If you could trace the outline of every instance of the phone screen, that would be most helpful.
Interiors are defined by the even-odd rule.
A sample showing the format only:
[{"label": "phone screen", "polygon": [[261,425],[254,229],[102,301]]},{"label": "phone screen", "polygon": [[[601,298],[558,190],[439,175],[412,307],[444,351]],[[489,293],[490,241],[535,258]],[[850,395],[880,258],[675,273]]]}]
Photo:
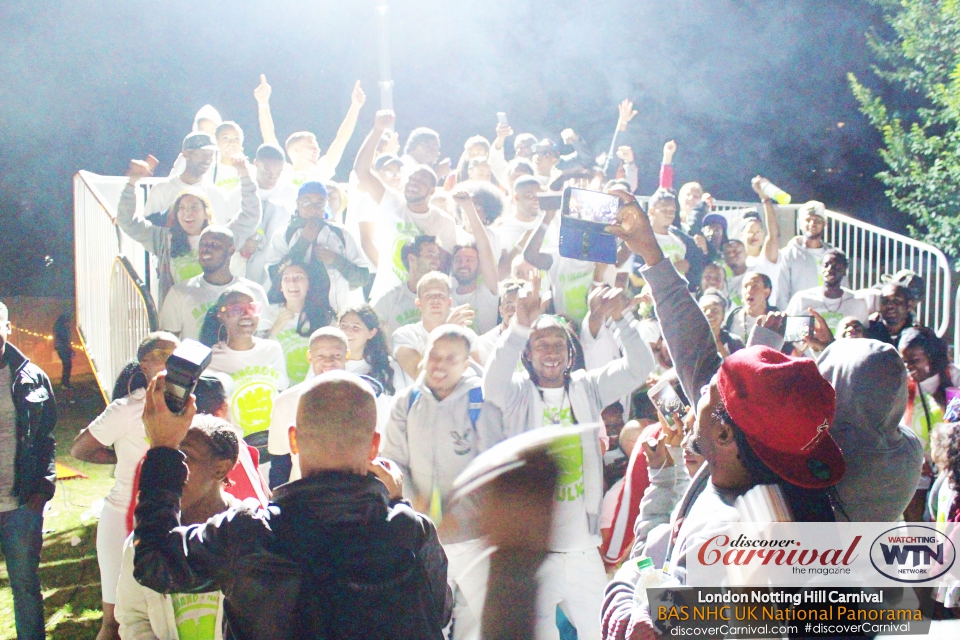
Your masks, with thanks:
[{"label": "phone screen", "polygon": [[570,188],[566,214],[577,219],[604,224],[615,224],[617,212],[620,206],[620,200],[616,195],[576,188]]},{"label": "phone screen", "polygon": [[784,340],[786,342],[801,342],[813,331],[814,321],[814,317],[807,315],[802,316],[787,316],[786,321]]}]

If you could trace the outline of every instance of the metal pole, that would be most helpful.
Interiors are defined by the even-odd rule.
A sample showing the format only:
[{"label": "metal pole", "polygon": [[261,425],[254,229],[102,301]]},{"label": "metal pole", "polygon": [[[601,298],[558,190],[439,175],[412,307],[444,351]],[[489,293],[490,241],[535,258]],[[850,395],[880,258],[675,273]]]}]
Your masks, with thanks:
[{"label": "metal pole", "polygon": [[380,89],[381,105],[381,109],[386,110],[393,110],[393,95],[392,97],[393,81],[391,78],[390,66],[389,42],[388,21],[387,17],[389,6],[385,3],[377,6],[377,10],[379,14],[379,64],[381,80],[378,83]]}]

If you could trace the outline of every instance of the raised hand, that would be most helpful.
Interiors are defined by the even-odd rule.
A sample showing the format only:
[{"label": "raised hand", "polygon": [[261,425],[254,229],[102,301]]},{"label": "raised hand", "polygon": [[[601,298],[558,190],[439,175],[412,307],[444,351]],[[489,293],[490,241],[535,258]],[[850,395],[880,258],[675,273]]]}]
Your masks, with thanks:
[{"label": "raised hand", "polygon": [[619,117],[618,120],[618,127],[620,131],[625,131],[629,122],[637,115],[638,111],[633,109],[633,103],[628,99],[624,99],[618,106]]},{"label": "raised hand", "polygon": [[446,321],[446,324],[456,324],[465,327],[469,327],[472,323],[475,317],[475,312],[470,308],[469,304],[464,304],[451,308]]},{"label": "raised hand", "polygon": [[384,144],[381,152],[384,154],[393,154],[395,155],[399,153],[400,149],[399,132],[393,131],[388,134],[388,139]]},{"label": "raised hand", "polygon": [[633,195],[621,190],[616,190],[611,192],[619,197],[623,203],[617,213],[617,224],[606,227],[606,231],[622,239],[629,249],[635,254],[641,256],[648,265],[654,265],[664,257],[658,244],[648,217],[636,201]]},{"label": "raised hand", "polygon": [[516,322],[521,326],[530,328],[541,314],[541,306],[540,293],[541,279],[538,271],[533,274],[531,283],[529,287],[525,286],[520,292],[517,303],[516,313],[514,317]]},{"label": "raised hand", "polygon": [[502,148],[504,140],[514,134],[513,128],[508,124],[498,123],[496,129],[496,136],[495,140],[497,148]]},{"label": "raised hand", "polygon": [[364,92],[361,87],[359,79],[357,80],[351,94],[351,105],[356,108],[362,107],[366,100],[366,96]]},{"label": "raised hand", "polygon": [[242,177],[249,176],[249,166],[247,158],[241,154],[240,154],[229,159],[229,163],[238,173],[238,175]]},{"label": "raised hand", "polygon": [[260,79],[260,83],[254,90],[254,96],[258,104],[268,104],[272,91],[272,87],[266,82],[265,74],[261,74]]},{"label": "raised hand", "polygon": [[145,160],[140,160],[132,159],[129,164],[127,174],[130,184],[134,184],[141,179],[151,177],[159,162],[154,156],[148,155]]},{"label": "raised hand", "polygon": [[821,351],[834,341],[834,336],[829,326],[821,314],[820,314],[812,308],[808,308],[808,311],[814,319],[814,325],[812,333],[809,333],[804,341],[806,346],[817,351]]},{"label": "raised hand", "polygon": [[285,329],[287,324],[295,319],[296,315],[295,313],[284,306],[279,311],[270,330],[270,337],[275,338],[279,333],[281,331]]},{"label": "raised hand", "polygon": [[166,372],[161,372],[148,385],[142,419],[145,429],[147,438],[153,448],[160,447],[166,447],[178,449],[187,432],[196,413],[195,397],[191,395],[186,404],[182,414],[174,414],[167,405],[164,396],[164,390],[166,379]]},{"label": "raised hand", "polygon": [[635,162],[635,158],[633,149],[629,146],[625,145],[622,145],[617,148],[616,152],[616,156],[626,164],[632,164]]},{"label": "raised hand", "polygon": [[759,196],[761,200],[768,200],[767,196],[763,192],[763,187],[766,182],[770,182],[767,179],[761,176],[757,175],[751,181],[751,186],[754,192]]},{"label": "raised hand", "polygon": [[399,500],[402,496],[402,472],[397,464],[385,458],[378,457],[369,463],[368,468],[368,472],[372,473],[384,484],[388,491],[389,497],[393,500]]},{"label": "raised hand", "polygon": [[672,159],[672,157],[675,153],[677,149],[677,145],[674,140],[670,140],[664,144],[663,151],[664,158],[669,157]]},{"label": "raised hand", "polygon": [[565,128],[561,133],[561,138],[564,143],[569,145],[573,142],[578,140],[578,136],[575,131],[571,128]]},{"label": "raised hand", "polygon": [[394,130],[396,118],[395,113],[391,110],[380,110],[375,114],[374,129],[379,131],[390,130]]}]

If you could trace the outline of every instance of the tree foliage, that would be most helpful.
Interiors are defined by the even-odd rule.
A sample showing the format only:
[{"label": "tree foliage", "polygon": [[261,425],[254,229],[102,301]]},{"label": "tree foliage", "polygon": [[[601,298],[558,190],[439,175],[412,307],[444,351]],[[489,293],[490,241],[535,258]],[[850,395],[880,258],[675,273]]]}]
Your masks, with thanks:
[{"label": "tree foliage", "polygon": [[911,233],[917,238],[938,246],[957,262],[960,257],[960,0],[873,0],[882,7],[889,34],[868,33],[868,42],[877,60],[873,72],[890,88],[896,89],[913,107],[896,109],[851,74],[847,78],[862,111],[882,135],[883,143],[880,153],[888,168],[877,176],[886,187],[886,193],[895,209],[909,216]]}]

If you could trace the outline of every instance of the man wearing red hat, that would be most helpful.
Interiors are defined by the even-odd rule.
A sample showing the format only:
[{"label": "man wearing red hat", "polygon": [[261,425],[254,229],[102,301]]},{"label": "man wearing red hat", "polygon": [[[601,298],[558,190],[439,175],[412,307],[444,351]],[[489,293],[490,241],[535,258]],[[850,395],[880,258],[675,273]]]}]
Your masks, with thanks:
[{"label": "man wearing red hat", "polygon": [[[843,455],[829,432],[835,409],[835,391],[820,374],[813,360],[789,357],[766,347],[747,348],[721,361],[709,325],[686,288],[686,284],[662,253],[645,212],[628,196],[629,200],[619,211],[618,224],[607,228],[645,261],[644,276],[651,288],[659,320],[686,396],[698,399],[693,433],[694,447],[707,461],[672,514],[675,536],[668,553],[669,573],[683,585],[686,577],[686,552],[741,517],[734,505],[735,499],[758,484],[778,484],[796,521],[833,521],[831,488],[838,483],[846,470]],[[627,562],[608,587],[603,610],[604,638],[657,637],[647,607],[634,608],[633,591],[640,574],[635,562]]]}]

